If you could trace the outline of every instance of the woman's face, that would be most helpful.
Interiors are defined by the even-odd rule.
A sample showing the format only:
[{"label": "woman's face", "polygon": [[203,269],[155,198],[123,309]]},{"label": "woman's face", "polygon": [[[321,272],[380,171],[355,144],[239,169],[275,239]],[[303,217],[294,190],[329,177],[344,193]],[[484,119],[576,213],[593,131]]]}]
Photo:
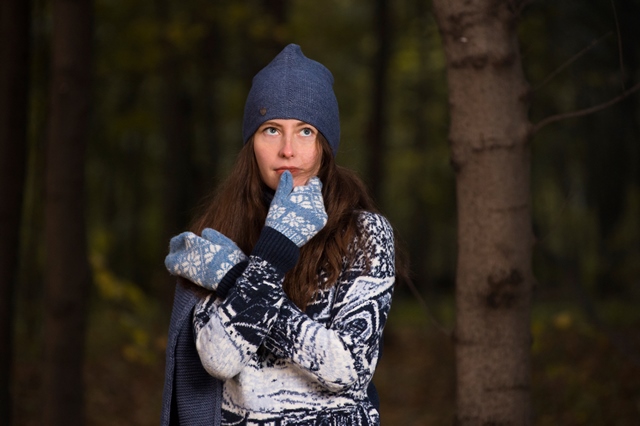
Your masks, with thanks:
[{"label": "woman's face", "polygon": [[274,190],[277,188],[281,174],[286,170],[290,171],[294,180],[294,186],[301,186],[306,184],[309,179],[317,174],[320,168],[322,155],[320,144],[317,137],[319,132],[314,126],[295,119],[273,119],[262,124],[254,135],[253,142],[255,155],[262,180],[270,188]]}]

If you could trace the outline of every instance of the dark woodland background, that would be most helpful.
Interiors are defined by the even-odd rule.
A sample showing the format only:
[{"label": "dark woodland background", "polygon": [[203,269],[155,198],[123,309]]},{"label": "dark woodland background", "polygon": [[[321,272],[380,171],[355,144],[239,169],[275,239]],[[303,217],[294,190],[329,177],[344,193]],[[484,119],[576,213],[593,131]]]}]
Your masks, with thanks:
[{"label": "dark woodland background", "polygon": [[[422,0],[379,1],[351,0],[255,0],[237,1],[97,0],[93,3],[91,104],[84,168],[86,192],[83,206],[92,281],[84,358],[86,420],[89,425],[158,425],[164,369],[164,348],[174,282],[162,266],[170,237],[185,229],[201,200],[228,171],[241,145],[242,111],[252,76],[289,42],[300,44],[306,56],[324,63],[333,73],[341,112],[342,132],[338,163],[359,171],[400,236],[411,258],[413,284],[398,287],[385,337],[384,354],[374,379],[381,395],[383,425],[451,425],[454,411],[454,357],[450,334],[455,320],[453,297],[456,254],[456,220],[455,179],[447,140],[448,110],[444,54],[429,2]],[[534,269],[537,282],[533,312],[533,405],[536,425],[637,425],[640,415],[640,93],[635,93],[589,116],[564,119],[545,127],[532,140],[532,187],[535,246]],[[640,81],[640,4],[636,1],[561,2],[532,0],[522,15],[519,30],[523,63],[531,88],[531,120],[535,123],[549,116],[591,107],[615,98]],[[13,362],[11,369],[13,425],[36,425],[42,422],[45,279],[48,254],[44,243],[47,134],[50,114],[52,1],[34,0],[29,21],[28,119],[25,175],[18,246],[11,247],[19,264],[13,280]],[[54,161],[71,161],[62,155]]]}]

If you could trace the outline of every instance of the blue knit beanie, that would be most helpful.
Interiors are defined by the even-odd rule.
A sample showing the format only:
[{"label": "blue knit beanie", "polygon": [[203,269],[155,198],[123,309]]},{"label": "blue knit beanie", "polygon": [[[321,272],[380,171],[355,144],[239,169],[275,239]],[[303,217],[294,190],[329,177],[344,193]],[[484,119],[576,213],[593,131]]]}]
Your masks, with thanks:
[{"label": "blue knit beanie", "polygon": [[243,139],[245,144],[263,123],[272,119],[296,119],[314,125],[330,144],[335,157],[339,146],[340,128],[338,104],[333,89],[333,77],[330,71],[320,63],[305,57],[298,45],[289,44],[264,68],[253,79],[252,86],[245,104],[243,127]]}]

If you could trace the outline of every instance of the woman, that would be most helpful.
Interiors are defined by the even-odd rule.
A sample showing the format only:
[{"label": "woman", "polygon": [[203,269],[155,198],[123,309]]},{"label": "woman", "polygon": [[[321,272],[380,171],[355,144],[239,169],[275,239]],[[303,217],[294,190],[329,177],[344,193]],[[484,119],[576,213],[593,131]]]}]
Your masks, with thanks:
[{"label": "woman", "polygon": [[[218,422],[224,425],[379,425],[379,415],[374,397],[368,391],[379,356],[381,335],[388,315],[395,278],[395,250],[392,229],[384,217],[378,214],[362,183],[353,173],[334,164],[340,135],[338,107],[331,73],[322,65],[305,57],[297,45],[289,45],[255,76],[244,110],[243,137],[245,144],[230,175],[194,225],[192,230],[173,238],[165,266],[173,274],[214,292],[202,293],[182,284],[177,289],[168,346],[163,423]],[[185,331],[183,322],[191,316],[193,329]],[[202,367],[211,376],[203,380]],[[200,362],[193,360],[196,351]]]}]

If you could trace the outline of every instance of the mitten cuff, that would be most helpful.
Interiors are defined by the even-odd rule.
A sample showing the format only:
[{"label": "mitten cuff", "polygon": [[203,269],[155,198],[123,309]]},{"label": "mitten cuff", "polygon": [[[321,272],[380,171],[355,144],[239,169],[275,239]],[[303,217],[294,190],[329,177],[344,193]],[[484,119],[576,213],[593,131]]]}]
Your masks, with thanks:
[{"label": "mitten cuff", "polygon": [[216,290],[216,295],[221,298],[225,299],[229,290],[235,285],[237,279],[243,272],[248,264],[248,261],[242,261],[232,267],[225,275],[221,280]]},{"label": "mitten cuff", "polygon": [[298,260],[300,251],[299,247],[288,238],[276,230],[268,226],[264,226],[260,236],[251,254],[269,262],[280,272],[284,274],[294,267]]}]

